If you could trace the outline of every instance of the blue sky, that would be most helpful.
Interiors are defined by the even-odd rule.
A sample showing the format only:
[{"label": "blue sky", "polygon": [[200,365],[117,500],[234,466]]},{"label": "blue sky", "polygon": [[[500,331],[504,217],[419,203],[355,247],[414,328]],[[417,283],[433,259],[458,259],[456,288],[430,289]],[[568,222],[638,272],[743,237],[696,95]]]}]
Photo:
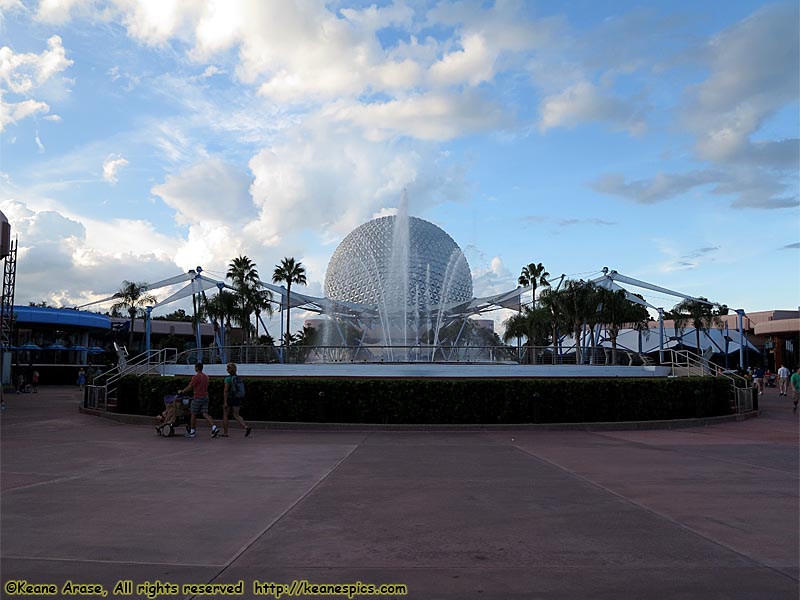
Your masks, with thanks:
[{"label": "blue sky", "polygon": [[[800,305],[798,3],[724,2],[376,2],[154,1],[0,0],[0,206],[19,238],[16,302],[74,306],[114,293],[123,279],[153,282],[199,266],[220,277],[239,252],[253,258],[265,280],[282,257],[291,255],[308,267],[308,294],[321,295],[327,263],[338,242],[358,224],[395,210],[405,188],[411,213],[443,227],[466,253],[478,296],[513,289],[523,264],[542,261],[552,275],[589,278],[604,267],[672,289],[754,311]],[[677,299],[650,296],[651,303],[671,307]]]}]

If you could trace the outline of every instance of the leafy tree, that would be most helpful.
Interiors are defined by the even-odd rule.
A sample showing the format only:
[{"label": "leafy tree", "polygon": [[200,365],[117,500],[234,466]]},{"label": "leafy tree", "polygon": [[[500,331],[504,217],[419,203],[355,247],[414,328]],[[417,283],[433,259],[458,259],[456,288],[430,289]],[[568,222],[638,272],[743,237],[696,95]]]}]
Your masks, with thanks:
[{"label": "leafy tree", "polygon": [[600,319],[605,325],[612,343],[612,364],[617,364],[617,339],[621,328],[626,326],[640,331],[649,330],[648,324],[649,314],[644,306],[628,300],[624,290],[610,290],[599,288],[598,292],[602,303]]},{"label": "leafy tree", "polygon": [[672,312],[672,316],[676,328],[682,330],[685,326],[690,325],[695,329],[696,344],[697,352],[701,354],[700,341],[700,331],[705,332],[713,326],[721,327],[723,323],[719,316],[722,314],[727,314],[727,307],[713,304],[703,297],[700,297],[696,300],[686,299],[675,305]]},{"label": "leafy tree", "polygon": [[[207,301],[200,314],[204,313],[214,322],[220,322],[224,323],[228,331],[230,331],[231,325],[237,314],[237,298],[235,294],[226,290],[221,290]],[[223,339],[223,346],[228,343]]]},{"label": "leafy tree", "polygon": [[[249,340],[253,328],[250,321],[250,315],[255,312],[258,318],[262,310],[271,314],[272,293],[260,287],[259,275],[255,263],[246,256],[241,255],[231,260],[226,276],[231,280],[239,295],[237,302],[237,316],[236,320],[245,331],[245,334]],[[257,336],[258,323],[255,327]]]},{"label": "leafy tree", "polygon": [[558,304],[562,321],[566,330],[571,332],[574,338],[576,355],[576,364],[583,364],[583,349],[581,343],[582,335],[585,330],[587,323],[596,323],[598,319],[597,313],[598,305],[598,300],[593,283],[580,280],[568,280],[562,289],[558,292],[559,297]]},{"label": "leafy tree", "polygon": [[186,340],[181,336],[174,334],[170,334],[161,339],[157,344],[156,347],[160,349],[169,348],[173,348],[177,349],[178,353],[183,352],[185,348],[186,344]]},{"label": "leafy tree", "polygon": [[541,305],[547,312],[550,320],[551,332],[551,337],[553,345],[553,364],[556,364],[558,352],[559,330],[562,329],[569,331],[570,327],[564,315],[562,307],[562,303],[566,301],[566,295],[561,291],[550,288],[544,291],[540,299]]},{"label": "leafy tree", "polygon": [[316,341],[318,337],[318,332],[315,328],[305,324],[302,329],[295,337],[294,344],[300,346],[311,346],[316,345]]},{"label": "leafy tree", "polygon": [[536,291],[537,287],[542,286],[546,287],[550,285],[548,281],[550,275],[541,262],[537,264],[533,263],[524,266],[518,279],[518,283],[523,286],[532,286],[532,306],[536,306]]},{"label": "leafy tree", "polygon": [[529,348],[529,362],[534,362],[535,346],[545,346],[550,343],[551,323],[551,314],[548,308],[534,308],[525,306],[521,312],[512,316],[504,322],[506,328],[502,339],[507,342],[513,338],[526,337]]},{"label": "leafy tree", "polygon": [[259,336],[258,331],[260,319],[262,312],[266,313],[268,316],[272,316],[273,312],[272,306],[273,296],[271,291],[261,288],[257,288],[252,290],[250,301],[256,316],[255,331],[257,339]]},{"label": "leafy tree", "polygon": [[[286,301],[286,329],[284,337],[288,336],[291,337],[290,330],[291,284],[306,285],[307,281],[305,268],[300,261],[296,262],[293,257],[284,257],[281,261],[281,265],[276,265],[273,274],[272,279],[274,283],[286,283],[287,290]],[[290,345],[284,338],[284,346]]]},{"label": "leafy tree", "polygon": [[171,321],[190,322],[193,320],[193,316],[186,313],[184,309],[178,309],[171,313],[161,316],[156,316],[152,318],[155,320],[166,320]]},{"label": "leafy tree", "polygon": [[129,348],[133,347],[134,324],[137,316],[144,317],[144,307],[157,303],[156,297],[148,292],[148,284],[144,282],[132,282],[124,279],[118,292],[113,297],[119,299],[111,308],[113,314],[118,314],[125,309],[130,317]]},{"label": "leafy tree", "polygon": [[267,346],[274,346],[275,342],[274,338],[268,334],[264,334],[259,336],[258,340],[259,344]]}]

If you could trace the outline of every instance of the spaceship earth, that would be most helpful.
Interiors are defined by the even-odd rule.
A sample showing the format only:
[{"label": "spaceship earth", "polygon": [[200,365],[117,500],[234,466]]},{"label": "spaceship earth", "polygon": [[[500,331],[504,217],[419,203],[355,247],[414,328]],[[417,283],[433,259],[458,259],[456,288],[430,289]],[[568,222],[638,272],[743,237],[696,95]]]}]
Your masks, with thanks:
[{"label": "spaceship earth", "polygon": [[344,238],[335,251],[328,265],[324,287],[326,298],[386,308],[416,309],[422,311],[445,304],[471,300],[473,296],[471,272],[463,252],[447,233],[432,223],[416,217],[407,217],[407,236],[400,229],[395,240],[396,215],[372,220],[359,226]]}]

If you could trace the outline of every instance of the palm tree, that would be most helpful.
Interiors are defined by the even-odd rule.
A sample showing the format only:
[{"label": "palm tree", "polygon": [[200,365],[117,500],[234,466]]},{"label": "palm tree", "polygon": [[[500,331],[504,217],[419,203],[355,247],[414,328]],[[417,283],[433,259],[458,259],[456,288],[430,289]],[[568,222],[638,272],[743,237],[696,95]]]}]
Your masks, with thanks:
[{"label": "palm tree", "polygon": [[549,308],[533,308],[526,306],[522,312],[513,315],[504,322],[506,328],[502,339],[506,343],[513,338],[526,337],[530,347],[529,356],[529,362],[534,363],[535,346],[545,346],[550,343],[551,323],[551,316]]},{"label": "palm tree", "polygon": [[581,343],[586,324],[595,320],[598,305],[593,283],[589,282],[568,280],[559,294],[561,297],[559,303],[560,313],[566,330],[571,331],[574,338],[576,355],[576,364],[583,364],[583,351]]},{"label": "palm tree", "polygon": [[614,291],[600,288],[599,293],[602,300],[601,321],[605,324],[612,343],[612,364],[617,364],[617,340],[620,330],[623,326],[628,325],[637,330],[642,331],[649,330],[648,323],[649,314],[644,306],[628,300],[624,290]]},{"label": "palm tree", "polygon": [[562,306],[566,300],[566,295],[564,291],[550,288],[544,291],[540,299],[541,306],[548,311],[551,329],[551,338],[553,341],[553,364],[557,363],[559,335],[558,333],[560,329],[569,331],[571,326],[567,320]]},{"label": "palm tree", "polygon": [[532,263],[524,266],[518,279],[518,283],[523,286],[532,286],[532,304],[535,308],[536,300],[536,290],[538,286],[542,286],[546,287],[550,285],[547,279],[551,276],[545,269],[541,262],[537,264]]},{"label": "palm tree", "polygon": [[[236,295],[226,290],[221,290],[205,302],[204,311],[211,320],[215,323],[219,321],[224,323],[227,331],[231,330],[231,323],[237,316],[237,299]],[[222,344],[226,346],[226,340],[222,340]]]},{"label": "palm tree", "polygon": [[[261,313],[264,312],[270,317],[272,316],[273,312],[272,306],[273,296],[272,292],[268,290],[260,288],[252,289],[252,293],[250,297],[250,304],[255,312],[256,317],[255,330],[257,340],[259,337],[259,325]],[[265,333],[269,334],[266,330]]]},{"label": "palm tree", "polygon": [[141,317],[145,306],[157,303],[156,297],[148,292],[148,284],[144,282],[132,282],[124,279],[118,292],[112,297],[120,300],[111,307],[112,314],[117,313],[122,310],[126,310],[130,317],[129,348],[133,347],[134,324],[138,312]]},{"label": "palm tree", "polygon": [[[226,275],[233,283],[239,294],[238,303],[238,310],[239,314],[237,320],[245,331],[246,337],[250,337],[252,327],[250,321],[250,314],[256,312],[257,318],[263,309],[271,315],[271,306],[272,294],[267,290],[260,288],[260,279],[254,262],[246,256],[240,255],[229,263]],[[256,322],[256,335],[258,326]]]},{"label": "palm tree", "polygon": [[727,313],[727,307],[723,307],[715,305],[702,296],[695,300],[690,299],[686,299],[677,304],[673,309],[672,314],[676,329],[683,329],[686,325],[690,324],[695,330],[697,353],[701,355],[700,340],[700,332],[708,330],[712,326],[722,326],[722,321],[718,315]]},{"label": "palm tree", "polygon": [[[291,286],[294,283],[300,285],[306,285],[307,281],[304,267],[301,262],[295,262],[294,257],[284,257],[280,265],[276,265],[273,274],[272,279],[274,283],[286,283],[287,288],[286,301],[286,327],[285,336],[290,335],[290,310],[291,304],[290,300]],[[285,338],[283,341],[284,345],[288,345]]]}]

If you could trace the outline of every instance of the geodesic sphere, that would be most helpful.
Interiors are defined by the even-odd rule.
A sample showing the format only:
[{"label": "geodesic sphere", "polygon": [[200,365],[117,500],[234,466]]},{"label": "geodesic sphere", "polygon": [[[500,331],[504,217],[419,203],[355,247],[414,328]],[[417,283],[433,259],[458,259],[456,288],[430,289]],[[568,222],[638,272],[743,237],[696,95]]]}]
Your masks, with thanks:
[{"label": "geodesic sphere", "polygon": [[471,272],[463,252],[447,233],[432,223],[415,217],[409,217],[407,236],[398,231],[397,240],[394,235],[396,215],[374,219],[361,225],[346,236],[336,249],[329,263],[325,279],[325,296],[331,299],[375,306],[379,309],[407,307],[422,310],[444,304],[471,300],[473,296]]}]

